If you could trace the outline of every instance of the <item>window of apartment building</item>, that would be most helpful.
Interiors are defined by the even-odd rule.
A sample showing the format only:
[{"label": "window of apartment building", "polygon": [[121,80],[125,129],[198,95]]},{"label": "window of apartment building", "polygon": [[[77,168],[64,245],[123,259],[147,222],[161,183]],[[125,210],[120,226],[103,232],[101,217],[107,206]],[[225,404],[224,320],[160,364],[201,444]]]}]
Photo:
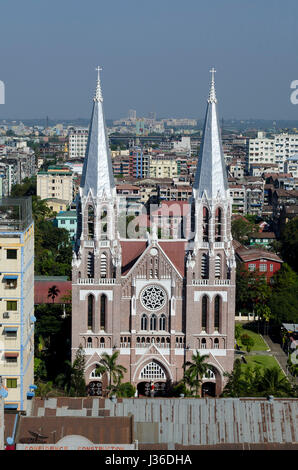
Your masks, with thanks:
[{"label": "window of apartment building", "polygon": [[259,268],[260,272],[266,272],[267,270],[267,264],[260,264]]},{"label": "window of apartment building", "polygon": [[6,379],[6,387],[9,388],[17,388],[17,378],[10,378]]},{"label": "window of apartment building", "polygon": [[16,311],[17,309],[17,301],[11,300],[6,301],[7,303],[7,310],[12,311]]},{"label": "window of apartment building", "polygon": [[6,356],[6,362],[11,363],[17,363],[17,356],[9,357],[11,356]]},{"label": "window of apartment building", "polygon": [[7,249],[7,259],[17,259],[17,249]]},{"label": "window of apartment building", "polygon": [[249,271],[255,271],[256,267],[256,265],[254,264],[249,264],[248,267]]}]

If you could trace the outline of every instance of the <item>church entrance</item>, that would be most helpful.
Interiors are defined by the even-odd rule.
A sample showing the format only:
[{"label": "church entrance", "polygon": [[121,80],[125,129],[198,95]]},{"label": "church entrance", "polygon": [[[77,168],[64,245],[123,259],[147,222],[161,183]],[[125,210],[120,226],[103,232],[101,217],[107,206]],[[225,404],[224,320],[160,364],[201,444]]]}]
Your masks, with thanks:
[{"label": "church entrance", "polygon": [[102,396],[102,383],[99,381],[93,381],[89,383],[88,388],[88,395],[91,396]]},{"label": "church entrance", "polygon": [[202,397],[215,397],[216,395],[216,383],[214,382],[204,382],[202,385]]},{"label": "church entrance", "polygon": [[152,397],[152,395],[155,397],[160,397],[167,396],[167,386],[166,382],[140,382],[137,386],[138,396]]}]

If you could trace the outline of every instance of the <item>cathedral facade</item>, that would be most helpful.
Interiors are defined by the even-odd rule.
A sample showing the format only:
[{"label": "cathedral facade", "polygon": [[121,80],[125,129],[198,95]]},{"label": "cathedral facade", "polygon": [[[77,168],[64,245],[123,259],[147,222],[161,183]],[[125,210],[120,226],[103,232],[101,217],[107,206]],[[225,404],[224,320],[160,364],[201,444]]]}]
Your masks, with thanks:
[{"label": "cathedral facade", "polygon": [[235,260],[231,232],[231,206],[217,113],[217,102],[214,81],[213,71],[198,162],[189,209],[187,229],[184,238],[164,239],[158,237],[155,224],[145,238],[122,238],[119,233],[120,207],[114,180],[103,111],[103,100],[99,74],[94,100],[80,191],[77,199],[78,229],[76,244],[73,256],[72,281],[72,361],[81,344],[85,353],[85,378],[91,395],[101,395],[105,378],[96,376],[95,370],[104,351],[111,355],[115,350],[119,351],[118,363],[128,369],[122,381],[134,384],[140,393],[146,395],[154,383],[156,394],[163,395],[167,393],[168,386],[183,379],[185,362],[191,361],[193,353],[207,354],[208,372],[203,379],[203,392],[213,396],[221,394],[225,381],[224,372],[232,370],[234,360]]}]

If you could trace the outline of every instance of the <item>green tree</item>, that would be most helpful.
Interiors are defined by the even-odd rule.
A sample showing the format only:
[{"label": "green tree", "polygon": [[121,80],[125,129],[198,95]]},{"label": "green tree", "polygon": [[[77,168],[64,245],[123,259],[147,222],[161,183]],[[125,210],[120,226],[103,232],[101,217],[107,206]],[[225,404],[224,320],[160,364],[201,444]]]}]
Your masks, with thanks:
[{"label": "green tree", "polygon": [[245,333],[241,335],[241,340],[242,344],[246,347],[247,352],[250,352],[255,343],[252,337]]},{"label": "green tree", "polygon": [[263,395],[272,395],[278,397],[287,397],[291,396],[292,391],[291,390],[291,385],[286,377],[287,376],[282,375],[278,367],[274,367],[265,369],[260,381],[259,382],[259,390]]},{"label": "green tree", "polygon": [[123,377],[127,370],[124,366],[117,364],[117,360],[119,355],[119,351],[115,351],[112,355],[106,354],[108,353],[103,353],[101,359],[97,368],[96,369],[96,374],[107,374],[109,378],[109,382],[108,389],[109,393],[113,391],[115,392],[120,385]]},{"label": "green tree", "polygon": [[248,241],[248,238],[250,234],[255,232],[258,231],[258,226],[255,226],[254,223],[247,221],[240,217],[233,220],[232,219],[231,229],[233,238],[241,243],[244,243]]},{"label": "green tree", "polygon": [[82,397],[86,396],[86,392],[85,373],[84,375],[85,367],[85,357],[83,349],[81,344],[78,349],[72,366],[71,375],[70,392],[70,396]]},{"label": "green tree", "polygon": [[53,383],[51,381],[45,382],[40,381],[37,383],[36,396],[42,397],[40,398],[45,399],[47,399],[52,391],[53,387]]},{"label": "green tree", "polygon": [[127,382],[120,384],[118,388],[117,389],[116,393],[118,397],[129,398],[134,397],[135,395],[136,389],[131,383]]},{"label": "green tree", "polygon": [[268,303],[271,313],[271,317],[276,324],[280,325],[285,322],[292,323],[298,323],[298,276],[294,270],[286,263],[284,263],[279,271],[271,278],[272,294]]},{"label": "green tree", "polygon": [[189,368],[186,370],[184,375],[188,379],[190,384],[194,384],[193,385],[198,396],[198,390],[201,383],[203,375],[207,372],[208,365],[205,361],[209,358],[209,355],[202,355],[202,357],[198,351],[192,355],[192,362],[189,361],[184,365]]},{"label": "green tree", "polygon": [[236,359],[234,365],[233,371],[231,373],[225,372],[224,375],[228,379],[223,391],[222,396],[225,397],[237,397],[242,396],[244,387],[244,383],[241,377],[242,376],[241,367],[241,363],[240,359]]},{"label": "green tree", "polygon": [[290,221],[286,224],[281,234],[280,240],[282,245],[281,251],[282,257],[297,273],[298,271],[298,217],[295,217]]}]

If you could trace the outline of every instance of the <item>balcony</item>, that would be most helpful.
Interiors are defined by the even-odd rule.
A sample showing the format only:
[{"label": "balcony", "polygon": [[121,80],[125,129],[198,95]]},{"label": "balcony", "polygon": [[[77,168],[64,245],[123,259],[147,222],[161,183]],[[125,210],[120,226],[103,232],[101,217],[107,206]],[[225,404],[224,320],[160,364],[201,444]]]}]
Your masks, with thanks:
[{"label": "balcony", "polygon": [[227,286],[231,285],[231,280],[227,279],[216,279],[212,280],[206,279],[199,279],[197,280],[192,280],[192,285],[195,286]]},{"label": "balcony", "polygon": [[79,278],[77,282],[79,283],[77,284],[88,285],[112,285],[116,284],[116,279],[104,278],[99,279],[89,278]]}]

